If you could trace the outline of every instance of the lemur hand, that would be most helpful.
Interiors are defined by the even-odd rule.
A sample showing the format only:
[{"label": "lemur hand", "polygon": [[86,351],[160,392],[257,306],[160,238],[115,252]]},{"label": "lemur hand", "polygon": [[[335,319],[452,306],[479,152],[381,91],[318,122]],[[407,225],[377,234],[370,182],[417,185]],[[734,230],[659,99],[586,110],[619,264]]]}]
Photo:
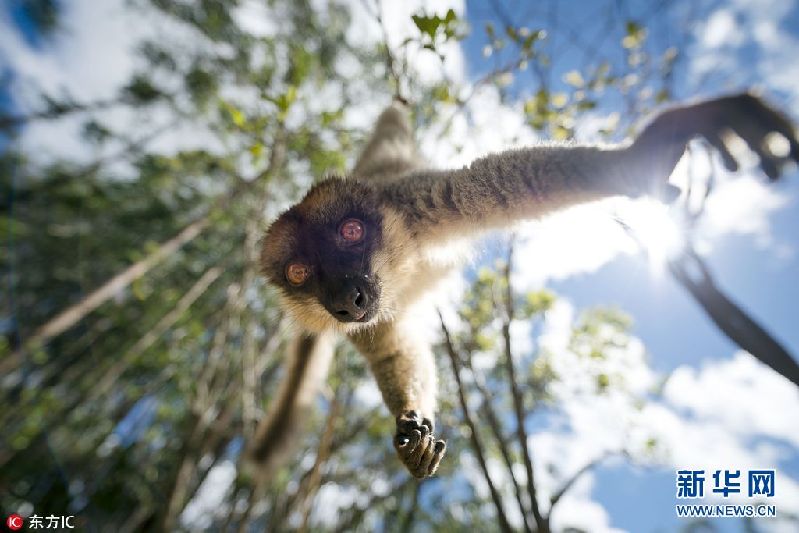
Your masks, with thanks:
[{"label": "lemur hand", "polygon": [[396,418],[397,432],[394,439],[394,445],[400,458],[409,471],[414,477],[422,479],[433,475],[437,469],[446,449],[446,443],[442,440],[437,440],[433,434],[433,422],[426,418],[422,419],[416,411],[407,411]]},{"label": "lemur hand", "polygon": [[[744,93],[679,107],[664,112],[658,116],[644,130],[633,145],[641,159],[666,164],[668,174],[681,155],[686,143],[693,138],[702,136],[720,153],[726,167],[733,172],[738,169],[738,162],[725,142],[731,132],[740,137],[760,159],[760,167],[771,180],[778,179],[784,165],[792,161],[799,163],[799,144],[796,131],[788,118],[755,95]],[[778,147],[779,137],[783,138],[783,148]]]}]

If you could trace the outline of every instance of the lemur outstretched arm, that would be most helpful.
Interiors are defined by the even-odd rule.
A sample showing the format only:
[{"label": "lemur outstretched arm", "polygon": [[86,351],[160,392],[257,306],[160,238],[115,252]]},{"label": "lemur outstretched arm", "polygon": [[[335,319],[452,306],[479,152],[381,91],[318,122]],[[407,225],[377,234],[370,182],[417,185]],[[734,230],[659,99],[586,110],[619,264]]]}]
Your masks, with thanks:
[{"label": "lemur outstretched arm", "polygon": [[[572,205],[617,195],[640,196],[645,194],[673,196],[675,189],[666,183],[691,138],[702,136],[719,150],[728,168],[735,169],[737,164],[722,138],[734,131],[760,158],[760,165],[770,178],[776,179],[781,166],[789,160],[799,161],[799,146],[789,121],[754,96],[743,94],[675,108],[661,113],[643,131],[633,143],[608,147],[566,145],[544,146],[505,151],[478,159],[470,167],[451,171],[417,171],[387,185],[383,193],[386,203],[404,214],[412,232],[424,232],[424,239],[443,240],[456,236],[469,236],[482,229],[502,228],[518,220],[533,218]],[[775,132],[786,138],[789,143],[788,154],[774,154],[768,149],[769,135]]]}]

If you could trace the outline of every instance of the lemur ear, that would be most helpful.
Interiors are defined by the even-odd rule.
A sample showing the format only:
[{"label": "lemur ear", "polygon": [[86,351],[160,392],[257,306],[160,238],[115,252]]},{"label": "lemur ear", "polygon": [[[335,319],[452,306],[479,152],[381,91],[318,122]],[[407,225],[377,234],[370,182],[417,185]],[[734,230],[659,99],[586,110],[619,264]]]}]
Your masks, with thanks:
[{"label": "lemur ear", "polygon": [[282,278],[284,274],[284,261],[290,258],[296,246],[296,237],[297,225],[290,212],[286,212],[272,223],[260,241],[260,265],[262,273],[271,281]]}]

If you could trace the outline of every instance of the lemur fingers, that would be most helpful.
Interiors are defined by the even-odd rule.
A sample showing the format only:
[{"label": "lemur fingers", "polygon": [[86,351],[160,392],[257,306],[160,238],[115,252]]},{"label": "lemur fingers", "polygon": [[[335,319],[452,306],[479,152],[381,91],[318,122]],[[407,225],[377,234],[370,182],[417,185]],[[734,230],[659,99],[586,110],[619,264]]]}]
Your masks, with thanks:
[{"label": "lemur fingers", "polygon": [[433,434],[433,423],[427,418],[421,420],[415,411],[409,411],[397,417],[397,433],[394,441],[395,447],[402,462],[413,476],[420,479],[433,475],[437,469],[446,449],[446,443],[442,440],[437,440]]},{"label": "lemur fingers", "polygon": [[431,442],[421,460],[419,466],[419,471],[423,472],[426,476],[432,476],[438,468],[440,462],[444,455],[446,448],[446,443],[442,440],[435,441],[431,435]]}]

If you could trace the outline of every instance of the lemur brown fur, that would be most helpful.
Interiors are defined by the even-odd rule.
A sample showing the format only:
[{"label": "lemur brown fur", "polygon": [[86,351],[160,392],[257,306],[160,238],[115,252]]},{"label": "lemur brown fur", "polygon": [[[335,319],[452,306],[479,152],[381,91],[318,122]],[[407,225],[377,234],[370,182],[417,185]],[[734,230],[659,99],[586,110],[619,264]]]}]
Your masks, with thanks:
[{"label": "lemur brown fur", "polygon": [[[380,114],[373,133],[349,178],[331,177],[315,185],[300,202],[278,217],[263,238],[261,261],[264,274],[281,295],[284,307],[304,330],[290,352],[285,380],[249,449],[251,458],[268,466],[281,456],[326,374],[331,357],[330,336],[334,331],[346,335],[366,358],[386,404],[398,422],[394,443],[400,458],[412,475],[421,478],[434,474],[445,452],[445,443],[434,436],[436,401],[436,369],[430,347],[418,337],[414,305],[458,263],[433,253],[453,241],[478,236],[491,229],[505,228],[520,220],[536,218],[553,211],[615,195],[638,196],[650,194],[668,197],[675,189],[666,182],[690,139],[701,135],[719,150],[729,168],[737,165],[722,139],[732,130],[760,156],[762,169],[773,179],[788,160],[799,161],[799,146],[790,122],[755,96],[743,94],[673,108],[658,115],[633,142],[612,146],[547,145],[507,151],[477,159],[471,166],[455,170],[429,170],[419,157],[405,107],[397,102]],[[765,146],[768,133],[777,132],[790,141],[789,154],[771,154]],[[307,280],[293,285],[287,278],[287,267],[297,263],[309,272]],[[351,244],[342,225],[352,219],[363,229],[363,237]]]}]

